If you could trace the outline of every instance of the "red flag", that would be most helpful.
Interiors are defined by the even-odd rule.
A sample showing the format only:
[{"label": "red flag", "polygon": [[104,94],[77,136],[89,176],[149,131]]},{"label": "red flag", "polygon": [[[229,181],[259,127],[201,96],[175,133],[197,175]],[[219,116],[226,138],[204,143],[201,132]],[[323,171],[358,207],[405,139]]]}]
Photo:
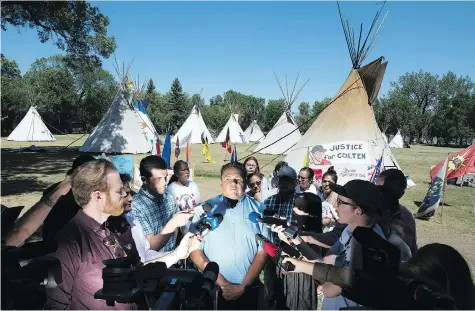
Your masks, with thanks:
[{"label": "red flag", "polygon": [[229,127],[228,127],[226,136],[225,140],[222,144],[222,147],[227,149],[228,154],[229,153],[232,153],[232,149],[230,136]]},{"label": "red flag", "polygon": [[[472,145],[464,149],[453,155],[449,156],[448,160],[446,178],[447,180],[457,178],[465,175],[471,173],[475,173],[475,145]],[[440,168],[444,164],[445,160],[439,162],[436,166],[432,168],[430,172],[431,180],[433,180]]]},{"label": "red flag", "polygon": [[188,164],[189,162],[189,144],[187,143],[186,147],[185,160]]}]

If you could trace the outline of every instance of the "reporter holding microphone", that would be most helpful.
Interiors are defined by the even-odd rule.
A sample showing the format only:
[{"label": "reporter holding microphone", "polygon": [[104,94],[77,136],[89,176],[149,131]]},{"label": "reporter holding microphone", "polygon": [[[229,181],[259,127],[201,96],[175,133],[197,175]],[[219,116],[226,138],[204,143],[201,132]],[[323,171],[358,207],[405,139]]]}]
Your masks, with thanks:
[{"label": "reporter holding microphone", "polygon": [[[352,260],[351,256],[352,252],[351,240],[353,231],[359,226],[372,228],[377,234],[386,239],[381,228],[376,222],[376,218],[379,214],[384,200],[383,195],[376,185],[364,180],[351,180],[343,186],[332,184],[330,188],[338,194],[337,205],[336,209],[340,217],[339,221],[343,224],[347,224],[339,239],[331,248],[329,254],[321,260],[316,261],[336,266],[337,267],[349,267]],[[342,289],[340,286],[327,282],[322,285],[322,291],[324,295],[322,310],[337,310],[342,308],[359,306],[355,302],[341,295]],[[312,275],[314,264],[294,259],[286,258],[285,262],[291,261],[295,266],[294,272],[301,272]]]},{"label": "reporter holding microphone", "polygon": [[[258,305],[260,281],[259,276],[268,257],[260,244],[255,238],[256,234],[261,234],[267,238],[270,234],[265,225],[260,223],[256,224],[249,219],[249,214],[253,212],[261,212],[264,208],[263,204],[244,194],[245,184],[245,171],[243,165],[237,162],[233,162],[223,166],[221,170],[221,194],[207,201],[212,207],[207,215],[214,215],[219,214],[223,215],[223,220],[214,230],[210,230],[204,237],[199,250],[192,251],[190,257],[201,272],[209,262],[216,262],[219,266],[219,274],[217,283],[221,289],[218,299],[218,310],[256,310]],[[195,218],[189,232],[196,232],[196,226],[199,221]]]}]

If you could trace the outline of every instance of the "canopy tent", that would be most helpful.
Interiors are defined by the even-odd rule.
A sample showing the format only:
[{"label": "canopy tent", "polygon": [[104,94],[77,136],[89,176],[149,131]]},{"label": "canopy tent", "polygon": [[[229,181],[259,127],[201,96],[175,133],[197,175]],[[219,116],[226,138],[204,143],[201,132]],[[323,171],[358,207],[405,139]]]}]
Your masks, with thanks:
[{"label": "canopy tent", "polygon": [[[350,45],[355,43],[348,37],[347,24],[342,20],[353,66],[345,82],[330,103],[320,114],[305,134],[292,149],[288,154],[285,159],[294,169],[299,170],[306,163],[319,176],[333,165],[339,177],[337,182],[344,184],[351,179],[369,179],[381,157],[383,169],[400,168],[393,154],[385,141],[383,134],[378,126],[372,109],[372,105],[378,94],[387,64],[381,57],[365,66],[361,65],[370,47],[363,46],[359,49]],[[408,180],[409,184],[413,185],[413,181]],[[379,16],[379,11],[375,17]]]},{"label": "canopy tent", "polygon": [[199,108],[195,105],[190,113],[189,117],[185,121],[173,138],[171,142],[176,142],[177,136],[180,142],[185,141],[185,138],[189,138],[188,144],[202,144],[202,135],[208,138],[208,143],[214,143],[210,133],[203,119]]},{"label": "canopy tent", "polygon": [[246,130],[244,132],[244,137],[247,142],[258,142],[262,141],[265,137],[265,136],[258,125],[256,120],[253,120]]},{"label": "canopy tent", "polygon": [[390,147],[393,148],[404,148],[404,142],[401,134],[399,130],[398,130],[397,134],[392,138],[389,144]]},{"label": "canopy tent", "polygon": [[120,78],[120,83],[118,91],[113,102],[101,120],[88,138],[80,148],[80,152],[107,153],[115,153],[134,154],[151,152],[156,139],[155,135],[156,131],[147,115],[142,103],[134,107],[132,104],[138,99],[140,91],[136,89],[135,85],[129,80],[125,72],[120,73],[117,64],[116,71]]},{"label": "canopy tent", "polygon": [[238,122],[238,118],[240,116],[237,114],[231,114],[231,115],[226,124],[218,136],[215,141],[218,142],[225,142],[228,131],[228,127],[229,129],[229,136],[231,143],[246,143],[246,141],[244,137],[244,133]]},{"label": "canopy tent", "polygon": [[7,138],[7,140],[12,141],[55,141],[56,139],[54,135],[50,131],[44,123],[35,106],[31,106],[27,113],[16,127],[12,132]]}]

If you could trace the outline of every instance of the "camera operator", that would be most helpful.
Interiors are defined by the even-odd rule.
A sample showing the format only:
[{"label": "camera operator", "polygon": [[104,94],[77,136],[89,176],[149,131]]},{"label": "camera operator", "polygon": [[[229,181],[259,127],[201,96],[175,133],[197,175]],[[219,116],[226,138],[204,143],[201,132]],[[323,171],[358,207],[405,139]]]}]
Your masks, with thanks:
[{"label": "camera operator", "polygon": [[[221,289],[218,301],[218,309],[237,309],[244,310],[257,309],[260,283],[259,275],[267,259],[267,255],[255,237],[256,233],[268,237],[268,229],[262,224],[254,224],[248,219],[249,213],[262,211],[264,206],[253,198],[244,194],[246,176],[244,168],[239,162],[233,162],[223,166],[221,170],[221,194],[207,201],[212,207],[209,215],[219,213],[224,216],[219,227],[205,235],[200,249],[191,253],[190,257],[201,272],[204,270],[207,264],[212,261],[219,265],[219,274],[217,283]],[[190,232],[195,232],[195,222],[190,228]]]},{"label": "camera operator", "polygon": [[[364,180],[350,180],[343,187],[332,183],[332,190],[339,194],[337,201],[337,211],[340,217],[339,222],[347,225],[338,241],[331,247],[329,255],[318,261],[338,267],[349,267],[352,260],[351,255],[352,251],[351,246],[352,233],[356,227],[371,227],[381,237],[385,238],[381,228],[375,221],[375,217],[380,214],[384,200],[383,195],[376,185]],[[322,310],[337,310],[342,308],[359,306],[354,302],[346,298],[341,295],[342,288],[329,282],[322,284],[322,290],[325,297],[323,301]],[[289,258],[285,258],[285,262],[291,261],[295,266],[294,272],[302,272],[312,275],[313,269],[313,264],[307,262]]]},{"label": "camera operator", "polygon": [[[150,249],[163,252],[171,252],[176,246],[176,237],[179,228],[187,224],[193,215],[187,212],[180,212],[178,205],[175,200],[170,194],[166,193],[167,179],[168,172],[166,163],[161,157],[152,155],[142,159],[140,163],[140,172],[143,184],[139,192],[134,195],[131,214],[141,225],[145,237],[149,245]],[[147,256],[148,252],[146,251],[145,261],[152,259]]]}]

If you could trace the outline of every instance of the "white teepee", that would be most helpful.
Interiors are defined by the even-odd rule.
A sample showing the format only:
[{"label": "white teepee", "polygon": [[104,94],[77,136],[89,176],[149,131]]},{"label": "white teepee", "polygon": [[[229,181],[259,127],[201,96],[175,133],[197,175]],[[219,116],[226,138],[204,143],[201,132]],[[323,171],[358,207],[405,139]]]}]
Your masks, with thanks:
[{"label": "white teepee", "polygon": [[254,150],[256,152],[266,154],[288,154],[292,147],[296,145],[298,141],[302,138],[302,136],[299,130],[290,110],[286,110],[280,117],[272,129],[267,134],[265,137]]},{"label": "white teepee", "polygon": [[404,148],[404,142],[401,134],[399,130],[398,130],[397,134],[394,136],[389,144],[389,147],[394,148]]},{"label": "white teepee", "polygon": [[189,144],[202,144],[202,135],[208,139],[208,143],[214,143],[210,133],[203,119],[199,108],[195,105],[192,110],[189,116],[172,139],[172,142],[175,143],[178,136],[180,144],[189,137]]},{"label": "white teepee", "polygon": [[32,105],[24,117],[8,137],[7,140],[12,141],[55,141],[56,139],[49,130],[43,122],[41,117],[34,106]]},{"label": "white teepee", "polygon": [[[295,146],[302,137],[291,111],[291,106],[296,100],[299,94],[308,82],[308,80],[301,86],[299,90],[295,93],[300,74],[299,73],[294,83],[293,90],[289,93],[288,88],[285,93],[280,81],[274,71],[276,79],[285,101],[286,108],[276,123],[254,150],[254,152],[265,154],[288,154],[291,149]],[[286,86],[288,85],[286,79]]]},{"label": "white teepee", "polygon": [[244,132],[244,137],[247,143],[248,142],[261,142],[265,137],[265,136],[258,125],[256,120],[253,120],[251,124],[249,126]]},{"label": "white teepee", "polygon": [[238,114],[231,114],[231,115],[226,124],[218,136],[215,141],[218,142],[225,142],[228,131],[229,129],[229,135],[231,143],[246,143],[244,136],[244,133],[238,122]]},{"label": "white teepee", "polygon": [[135,88],[134,84],[129,80],[126,73],[119,74],[118,65],[116,69],[121,80],[121,84],[114,100],[111,106],[80,149],[81,152],[108,153],[125,153],[130,154],[147,153],[151,151],[154,143],[152,139],[154,134],[152,129],[148,129],[147,125],[148,121],[142,117],[138,110],[132,105]]}]

